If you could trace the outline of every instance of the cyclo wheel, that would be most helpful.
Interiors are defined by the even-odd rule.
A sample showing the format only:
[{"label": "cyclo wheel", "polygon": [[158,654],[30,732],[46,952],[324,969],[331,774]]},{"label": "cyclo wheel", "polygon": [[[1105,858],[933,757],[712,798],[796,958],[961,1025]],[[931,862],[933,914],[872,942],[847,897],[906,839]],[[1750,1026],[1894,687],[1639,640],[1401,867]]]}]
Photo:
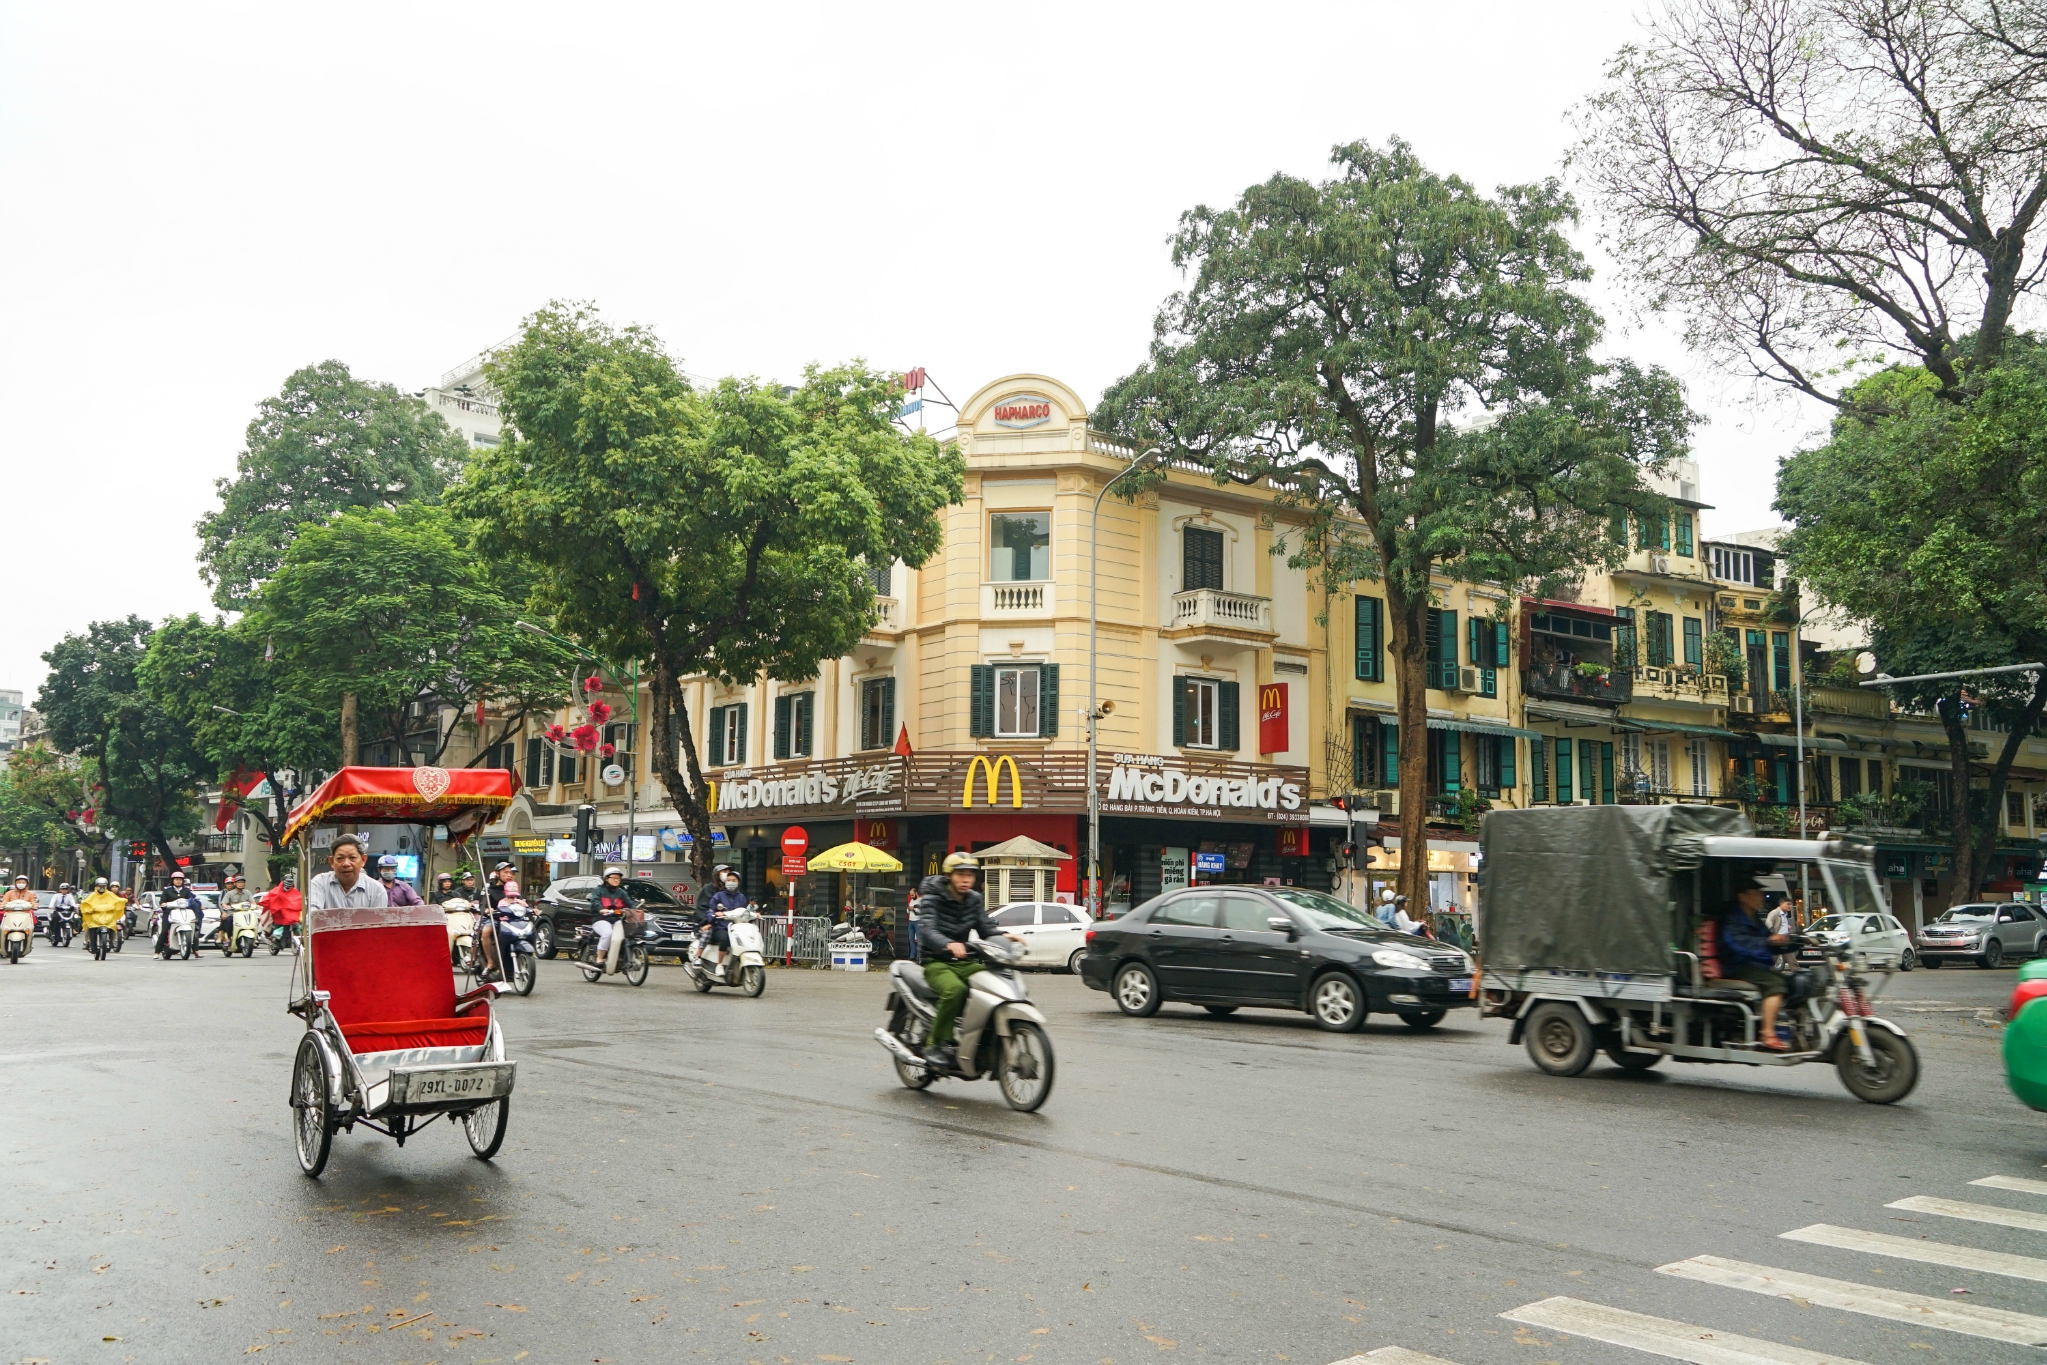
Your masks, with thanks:
[{"label": "cyclo wheel", "polygon": [[299,1163],[306,1176],[318,1178],[328,1160],[333,1130],[329,1115],[331,1100],[328,1077],[319,1045],[309,1032],[302,1040],[295,1061],[290,1104],[295,1108],[294,1123],[295,1144]]},{"label": "cyclo wheel", "polygon": [[627,981],[635,987],[643,986],[648,978],[650,967],[650,959],[645,949],[638,945],[628,945],[626,952],[627,956],[621,972]]},{"label": "cyclo wheel", "polygon": [[507,1130],[509,1111],[509,1097],[504,1097],[487,1103],[462,1115],[460,1122],[468,1141],[477,1157],[484,1160],[491,1160],[500,1149]]}]

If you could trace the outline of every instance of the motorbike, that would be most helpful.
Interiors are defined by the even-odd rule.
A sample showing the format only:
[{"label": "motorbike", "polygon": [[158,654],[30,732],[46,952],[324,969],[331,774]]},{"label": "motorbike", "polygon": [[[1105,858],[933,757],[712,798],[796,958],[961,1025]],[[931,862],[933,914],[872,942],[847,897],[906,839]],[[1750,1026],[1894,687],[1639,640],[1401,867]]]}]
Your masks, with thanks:
[{"label": "motorbike", "polygon": [[715,986],[736,986],[750,997],[758,997],[764,992],[766,980],[763,938],[757,922],[759,917],[757,907],[750,905],[727,914],[729,949],[721,950],[709,942],[708,929],[701,931],[684,962],[685,969],[699,993],[707,993]]},{"label": "motorbike", "polygon": [[969,992],[956,1027],[957,1063],[951,1070],[936,1068],[924,1059],[938,998],[917,964],[899,960],[890,965],[889,1024],[875,1029],[876,1040],[891,1054],[899,1081],[908,1088],[921,1091],[939,1079],[995,1079],[1011,1109],[1033,1112],[1050,1096],[1056,1067],[1043,1013],[1031,1001],[1017,966],[1024,956],[1024,945],[1006,938],[985,940],[970,938],[968,950],[986,966],[968,979]]},{"label": "motorbike", "polygon": [[35,932],[34,913],[31,909],[9,908],[0,913],[0,941],[4,941],[6,956],[10,964],[17,963],[31,951]]},{"label": "motorbike", "polygon": [[457,897],[444,901],[441,906],[446,918],[451,963],[458,968],[467,968],[472,954],[476,951],[476,930],[478,917],[473,903],[466,899]]},{"label": "motorbike", "polygon": [[597,939],[592,926],[579,926],[575,934],[574,959],[588,982],[595,983],[606,975],[622,975],[633,986],[643,986],[649,974],[650,960],[645,942],[646,932],[643,926],[638,933],[628,932],[624,918],[612,920],[614,927],[605,956],[600,960],[597,951]]},{"label": "motorbike", "polygon": [[76,918],[77,910],[54,905],[49,914],[45,935],[52,947],[67,947],[76,936],[77,923]]},{"label": "motorbike", "polygon": [[252,957],[259,938],[261,910],[253,901],[243,901],[223,908],[224,933],[226,940],[224,952],[230,957],[237,953],[246,959]]},{"label": "motorbike", "polygon": [[[536,983],[537,963],[533,941],[533,922],[529,907],[521,901],[504,901],[496,909],[473,913],[474,929],[493,936],[498,962],[509,966],[504,978],[514,992],[523,996],[530,996]],[[473,930],[461,965],[473,976],[481,977],[491,968],[485,959],[482,939]],[[472,903],[449,901],[448,906]]]},{"label": "motorbike", "polygon": [[179,903],[162,912],[167,918],[166,923],[168,927],[165,933],[161,954],[166,961],[181,956],[187,960],[193,956],[197,941],[197,916],[187,904]]}]

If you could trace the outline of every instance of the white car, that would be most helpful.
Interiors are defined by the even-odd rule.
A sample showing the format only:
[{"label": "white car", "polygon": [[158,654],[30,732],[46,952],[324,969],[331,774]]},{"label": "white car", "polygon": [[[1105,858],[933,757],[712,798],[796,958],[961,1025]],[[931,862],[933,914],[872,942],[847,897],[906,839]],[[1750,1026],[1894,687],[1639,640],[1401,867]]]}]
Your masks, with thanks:
[{"label": "white car", "polygon": [[1054,967],[1077,973],[1080,959],[1085,953],[1086,935],[1090,922],[1084,912],[1076,906],[1047,902],[1018,902],[1003,907],[990,914],[993,921],[1007,932],[1016,934],[1024,940],[1025,951],[1021,966]]},{"label": "white car", "polygon": [[[1919,963],[1909,932],[1896,919],[1886,914],[1827,914],[1805,929],[1806,936],[1837,942],[1848,942],[1855,953],[1862,955],[1870,968],[1910,971]],[[1822,954],[1815,948],[1804,948],[1799,953],[1800,961],[1818,961]]]}]

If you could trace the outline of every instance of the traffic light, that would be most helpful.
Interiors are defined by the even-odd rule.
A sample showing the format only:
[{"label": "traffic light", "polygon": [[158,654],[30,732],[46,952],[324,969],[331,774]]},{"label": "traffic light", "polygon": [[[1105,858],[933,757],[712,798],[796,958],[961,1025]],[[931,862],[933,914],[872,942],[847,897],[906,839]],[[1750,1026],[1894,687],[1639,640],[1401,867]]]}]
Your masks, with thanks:
[{"label": "traffic light", "polygon": [[578,854],[585,855],[592,853],[595,844],[602,834],[595,826],[596,807],[592,804],[584,803],[577,808],[574,845]]}]

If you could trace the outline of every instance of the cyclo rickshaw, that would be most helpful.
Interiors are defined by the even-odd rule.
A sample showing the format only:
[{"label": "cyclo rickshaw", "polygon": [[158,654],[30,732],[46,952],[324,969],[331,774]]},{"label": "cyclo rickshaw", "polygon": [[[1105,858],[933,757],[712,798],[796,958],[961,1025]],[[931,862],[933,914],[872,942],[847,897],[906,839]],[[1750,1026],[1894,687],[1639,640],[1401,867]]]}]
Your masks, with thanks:
[{"label": "cyclo rickshaw", "polygon": [[1514,1020],[1508,1041],[1524,1044],[1537,1067],[1552,1075],[1578,1076],[1601,1050],[1623,1070],[1643,1071],[1664,1061],[1780,1066],[1831,1063],[1850,1094],[1870,1103],[1896,1103],[1912,1090],[1919,1074],[1917,1052],[1901,1027],[1873,1013],[1868,961],[1851,943],[1831,936],[1793,939],[1793,947],[1821,953],[1818,962],[1786,974],[1788,990],[1778,1019],[1790,1036],[1773,1051],[1759,1034],[1762,998],[1757,986],[1722,973],[1717,934],[1740,884],[1776,874],[1795,880],[1801,867],[1836,913],[1888,913],[1869,845],[1829,834],[1816,841],[1757,837],[1741,811],[1701,805],[1600,805],[1491,811],[1481,827],[1480,915],[1482,1013]]},{"label": "cyclo rickshaw", "polygon": [[476,1156],[488,1160],[500,1149],[506,1130],[517,1064],[506,1059],[503,1032],[491,1002],[507,985],[490,981],[458,995],[444,912],[438,905],[311,910],[314,829],[327,825],[403,824],[448,827],[450,845],[459,848],[513,799],[512,774],[503,770],[347,767],[336,773],[290,812],[283,841],[298,850],[300,885],[309,891],[304,925],[306,950],[295,959],[289,1010],[306,1022],[289,1089],[298,1159],[306,1174],[317,1177],[325,1166],[333,1134],[361,1124],[403,1144],[408,1136],[443,1116],[461,1126]]}]

